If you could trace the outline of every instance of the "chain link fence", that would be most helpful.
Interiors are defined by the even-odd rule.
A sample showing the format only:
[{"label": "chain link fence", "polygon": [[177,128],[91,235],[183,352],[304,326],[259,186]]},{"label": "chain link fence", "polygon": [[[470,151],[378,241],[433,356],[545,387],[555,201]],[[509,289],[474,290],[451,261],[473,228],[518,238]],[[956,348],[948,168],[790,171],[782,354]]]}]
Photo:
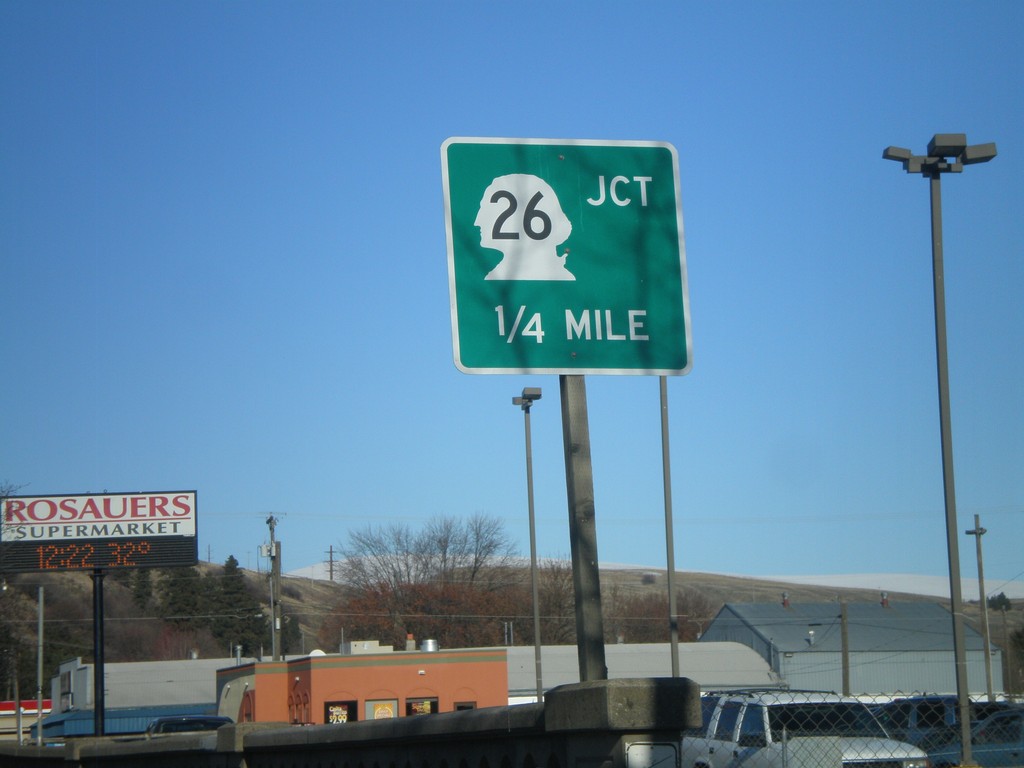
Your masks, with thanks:
[{"label": "chain link fence", "polygon": [[[682,768],[729,768],[740,765],[755,768],[941,768],[960,765],[962,755],[956,696],[846,697],[827,692],[783,690],[707,691],[702,697],[703,725],[687,732],[682,743]],[[1024,705],[1003,702],[971,701],[972,757],[977,766],[1024,766]]]}]

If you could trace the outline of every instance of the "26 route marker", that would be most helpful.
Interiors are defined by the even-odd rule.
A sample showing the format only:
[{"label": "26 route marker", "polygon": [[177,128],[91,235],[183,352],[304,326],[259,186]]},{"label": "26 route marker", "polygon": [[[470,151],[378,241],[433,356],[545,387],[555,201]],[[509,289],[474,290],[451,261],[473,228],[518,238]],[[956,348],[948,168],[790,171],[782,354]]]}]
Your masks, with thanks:
[{"label": "26 route marker", "polygon": [[672,375],[687,373],[691,366],[691,344],[677,150],[668,143],[651,142],[474,138],[451,138],[441,146],[454,355],[456,366],[465,373],[519,373]]}]

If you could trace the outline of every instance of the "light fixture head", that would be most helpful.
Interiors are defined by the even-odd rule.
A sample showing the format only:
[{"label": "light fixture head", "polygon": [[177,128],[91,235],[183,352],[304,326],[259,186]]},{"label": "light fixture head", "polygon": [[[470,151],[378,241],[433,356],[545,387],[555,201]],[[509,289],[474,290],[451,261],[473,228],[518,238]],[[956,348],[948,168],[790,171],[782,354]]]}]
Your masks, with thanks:
[{"label": "light fixture head", "polygon": [[535,401],[541,399],[542,396],[540,388],[528,387],[523,389],[521,396],[512,397],[512,404],[520,406],[527,411]]},{"label": "light fixture head", "polygon": [[957,134],[935,134],[928,144],[928,155],[931,157],[959,157],[967,147],[966,134],[961,133]]},{"label": "light fixture head", "polygon": [[964,164],[973,164],[989,161],[995,157],[997,153],[995,143],[991,142],[989,143],[966,146],[960,158],[960,162]]},{"label": "light fixture head", "polygon": [[910,160],[912,156],[911,150],[900,147],[890,146],[883,151],[883,159],[895,160],[898,161],[905,162]]}]

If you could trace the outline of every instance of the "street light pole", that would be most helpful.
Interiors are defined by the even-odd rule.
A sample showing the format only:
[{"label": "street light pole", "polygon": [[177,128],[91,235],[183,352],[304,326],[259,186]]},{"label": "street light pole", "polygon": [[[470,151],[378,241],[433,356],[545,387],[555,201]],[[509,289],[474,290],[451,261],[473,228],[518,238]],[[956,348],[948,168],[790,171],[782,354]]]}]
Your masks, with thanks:
[{"label": "street light pole", "polygon": [[891,146],[883,150],[883,158],[900,162],[907,173],[919,173],[929,180],[930,191],[936,350],[946,530],[958,709],[963,764],[972,764],[971,729],[958,543],[949,394],[944,283],[941,205],[941,174],[962,172],[964,165],[990,161],[996,154],[995,143],[968,146],[965,134],[936,134],[929,143],[927,156],[917,156],[907,149]]},{"label": "street light pole", "polygon": [[981,537],[988,531],[980,525],[980,515],[974,514],[974,529],[965,530],[965,534],[976,536],[976,553],[978,572],[979,589],[982,623],[982,629],[985,659],[985,665],[987,697],[990,702],[994,701],[990,633],[986,591],[984,581],[984,574]]},{"label": "street light pole", "polygon": [[541,388],[524,388],[520,397],[513,397],[512,404],[520,406],[524,413],[529,530],[531,557],[531,579],[533,610],[536,692],[538,704],[543,701],[542,667],[539,610],[539,601],[533,485],[530,410],[533,403],[542,397]]}]

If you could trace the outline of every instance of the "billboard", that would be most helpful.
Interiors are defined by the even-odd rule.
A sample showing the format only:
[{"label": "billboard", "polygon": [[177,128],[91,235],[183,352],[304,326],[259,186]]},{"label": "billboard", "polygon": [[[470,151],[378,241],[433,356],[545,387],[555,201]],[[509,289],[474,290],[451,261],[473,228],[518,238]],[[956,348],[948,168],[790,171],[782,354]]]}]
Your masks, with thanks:
[{"label": "billboard", "polygon": [[13,496],[2,499],[0,510],[0,573],[192,566],[198,562],[196,491],[158,492],[48,496]]}]

